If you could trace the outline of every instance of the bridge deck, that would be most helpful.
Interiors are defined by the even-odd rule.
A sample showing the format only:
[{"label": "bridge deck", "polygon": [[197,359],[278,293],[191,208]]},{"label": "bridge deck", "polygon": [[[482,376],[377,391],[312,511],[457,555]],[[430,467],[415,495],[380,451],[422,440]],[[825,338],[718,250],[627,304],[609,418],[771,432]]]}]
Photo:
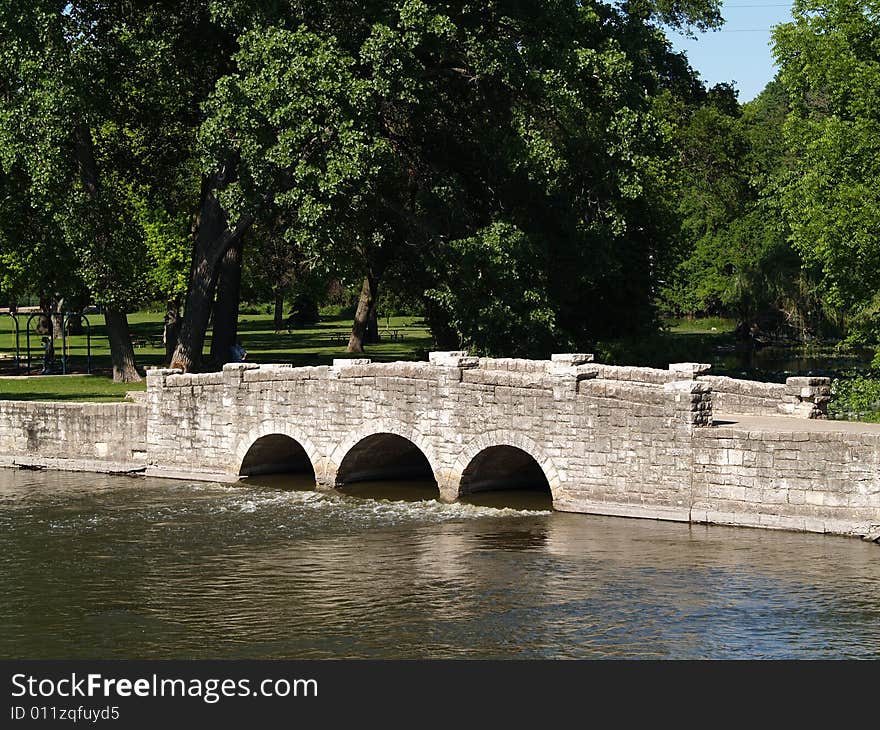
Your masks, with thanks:
[{"label": "bridge deck", "polygon": [[754,431],[797,432],[829,432],[863,434],[868,433],[880,433],[880,423],[870,423],[847,421],[816,419],[806,419],[778,416],[737,415],[732,414],[716,413],[713,418],[715,427]]}]

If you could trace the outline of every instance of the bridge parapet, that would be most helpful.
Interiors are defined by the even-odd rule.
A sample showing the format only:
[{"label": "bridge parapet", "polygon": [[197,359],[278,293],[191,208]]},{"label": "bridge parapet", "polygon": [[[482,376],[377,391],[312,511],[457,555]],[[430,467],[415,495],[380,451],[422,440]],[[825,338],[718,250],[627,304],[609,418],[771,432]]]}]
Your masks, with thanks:
[{"label": "bridge parapet", "polygon": [[[673,363],[666,369],[598,364],[589,353],[556,353],[548,360],[533,360],[517,358],[476,358],[463,351],[430,352],[429,362],[374,363],[366,358],[334,360],[332,366],[300,367],[278,364],[237,363],[225,365],[222,373],[187,374],[171,369],[153,369],[148,371],[148,392],[155,391],[157,387],[176,388],[224,387],[234,390],[245,384],[288,381],[377,378],[398,378],[508,388],[541,389],[554,392],[554,401],[574,396],[583,381],[627,383],[632,385],[625,400],[635,403],[663,400],[664,396],[642,390],[638,387],[658,388],[680,382],[700,382],[709,389],[701,393],[697,403],[707,412],[706,403],[711,401],[714,412],[748,415],[786,415],[803,418],[824,418],[830,398],[830,382],[829,378],[793,377],[783,383],[767,383],[706,374],[711,366],[701,363]],[[620,398],[620,389],[602,389],[598,384],[584,390],[587,394],[610,393],[607,397]],[[688,415],[687,422],[698,424],[705,419]]]},{"label": "bridge parapet", "polygon": [[721,376],[700,375],[697,380],[712,387],[715,410],[722,413],[745,415],[783,415],[811,419],[823,419],[827,417],[827,406],[830,399],[830,379],[823,377],[790,377],[784,383],[771,383],[752,381]]}]

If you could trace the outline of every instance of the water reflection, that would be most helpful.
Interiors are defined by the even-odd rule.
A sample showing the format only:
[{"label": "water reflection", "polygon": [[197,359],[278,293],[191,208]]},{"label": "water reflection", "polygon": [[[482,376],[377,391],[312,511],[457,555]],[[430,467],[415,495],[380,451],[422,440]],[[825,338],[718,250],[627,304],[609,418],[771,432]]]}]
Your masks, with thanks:
[{"label": "water reflection", "polygon": [[877,546],[842,538],[497,508],[472,504],[378,500],[337,493],[317,493],[291,475],[254,477],[239,485],[193,484],[161,480],[0,470],[0,566],[5,592],[0,608],[0,656],[7,657],[540,657],[877,657],[880,652],[880,565]]},{"label": "water reflection", "polygon": [[770,381],[784,382],[786,377],[794,375],[805,375],[835,377],[842,371],[855,370],[863,371],[869,367],[874,354],[873,350],[866,348],[858,348],[842,353],[838,352],[832,347],[823,348],[771,346],[757,349],[740,347],[732,351],[703,353],[703,359],[713,365],[712,372],[716,374]]},{"label": "water reflection", "polygon": [[533,488],[501,489],[464,494],[461,498],[462,503],[491,508],[510,508],[525,510],[549,510],[553,509],[552,498],[549,487],[545,488]]}]

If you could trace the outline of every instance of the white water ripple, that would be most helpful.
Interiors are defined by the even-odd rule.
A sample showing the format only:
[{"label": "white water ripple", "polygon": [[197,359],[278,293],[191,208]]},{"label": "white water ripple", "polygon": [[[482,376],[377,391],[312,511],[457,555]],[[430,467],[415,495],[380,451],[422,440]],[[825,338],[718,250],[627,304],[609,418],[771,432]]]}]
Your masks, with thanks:
[{"label": "white water ripple", "polygon": [[480,506],[462,503],[446,503],[435,500],[415,501],[400,501],[384,499],[365,499],[327,492],[289,491],[250,491],[241,495],[241,488],[219,485],[213,485],[217,491],[226,492],[227,496],[216,504],[214,508],[217,512],[237,512],[251,514],[267,509],[302,513],[310,511],[329,513],[345,512],[352,519],[368,520],[386,524],[396,524],[404,522],[440,522],[463,520],[547,516],[552,513],[547,510],[526,510]]}]

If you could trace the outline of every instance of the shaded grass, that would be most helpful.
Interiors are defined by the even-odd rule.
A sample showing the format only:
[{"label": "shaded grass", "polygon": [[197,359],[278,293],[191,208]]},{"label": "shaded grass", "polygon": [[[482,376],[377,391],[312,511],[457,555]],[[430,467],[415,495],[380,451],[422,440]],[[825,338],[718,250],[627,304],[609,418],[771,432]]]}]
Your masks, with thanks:
[{"label": "shaded grass", "polygon": [[[91,327],[91,375],[41,376],[42,360],[41,335],[31,332],[31,364],[27,371],[24,333],[20,337],[24,370],[32,375],[28,378],[0,378],[0,399],[92,401],[122,401],[127,390],[144,390],[145,384],[118,384],[111,382],[112,366],[103,315],[96,314],[87,316]],[[352,321],[346,318],[328,318],[312,325],[276,333],[271,314],[242,314],[239,319],[239,340],[248,352],[247,361],[262,363],[288,363],[297,366],[331,364],[334,358],[363,357],[345,352]],[[432,339],[424,323],[418,317],[391,317],[380,321],[381,343],[367,346],[365,356],[376,361],[412,360],[426,358]],[[139,368],[160,367],[165,364],[165,351],[162,343],[163,313],[143,311],[129,314],[129,322]],[[67,372],[85,373],[87,364],[87,338],[85,334],[69,337]],[[0,353],[15,354],[15,344],[13,320],[0,316]],[[15,375],[15,362],[4,358],[0,363],[0,375]],[[209,333],[203,353],[208,356],[211,342]],[[60,341],[56,341],[56,360],[61,358]],[[27,317],[21,316],[20,321],[23,327]],[[397,338],[390,338],[395,329]]]}]

